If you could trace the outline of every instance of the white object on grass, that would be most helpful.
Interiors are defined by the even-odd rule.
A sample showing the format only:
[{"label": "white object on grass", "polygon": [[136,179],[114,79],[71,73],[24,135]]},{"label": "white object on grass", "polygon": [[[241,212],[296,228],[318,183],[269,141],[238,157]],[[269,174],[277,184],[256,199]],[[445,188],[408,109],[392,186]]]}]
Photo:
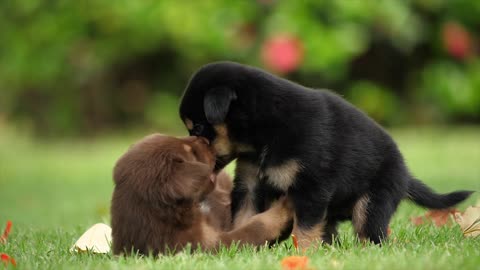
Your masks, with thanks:
[{"label": "white object on grass", "polygon": [[76,242],[69,251],[83,252],[90,251],[94,253],[106,253],[110,252],[110,248],[112,240],[111,233],[112,235],[112,229],[108,225],[101,223],[97,223],[87,230]]},{"label": "white object on grass", "polygon": [[460,226],[465,237],[466,236],[471,237],[475,237],[480,236],[480,207],[475,206],[471,206],[466,209],[464,213],[455,213],[455,220]]}]

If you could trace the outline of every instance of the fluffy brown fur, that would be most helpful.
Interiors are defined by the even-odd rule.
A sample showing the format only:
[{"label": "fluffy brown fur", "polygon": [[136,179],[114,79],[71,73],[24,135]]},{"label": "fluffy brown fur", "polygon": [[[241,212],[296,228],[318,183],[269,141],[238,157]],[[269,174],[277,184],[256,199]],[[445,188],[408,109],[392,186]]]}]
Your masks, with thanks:
[{"label": "fluffy brown fur", "polygon": [[229,245],[233,243],[259,245],[277,238],[292,216],[290,205],[286,199],[279,200],[267,211],[254,216],[241,226],[230,231],[226,231],[231,223],[229,208],[230,201],[228,197],[231,188],[226,175],[218,176],[220,183],[215,187],[216,178],[213,172],[215,161],[215,154],[208,145],[208,141],[197,137],[177,138],[155,134],[146,137],[131,147],[118,161],[115,167],[113,176],[115,184],[112,200],[111,218],[114,254],[137,252],[144,254],[158,254],[169,250],[175,252],[182,250],[189,243],[195,248],[200,245],[203,250],[215,250],[220,244]]}]

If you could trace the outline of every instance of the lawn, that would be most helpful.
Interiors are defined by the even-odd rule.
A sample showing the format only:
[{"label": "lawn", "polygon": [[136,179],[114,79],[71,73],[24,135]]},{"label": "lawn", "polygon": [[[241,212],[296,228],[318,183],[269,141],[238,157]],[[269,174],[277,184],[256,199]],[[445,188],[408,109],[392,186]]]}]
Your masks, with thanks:
[{"label": "lawn", "polygon": [[[286,256],[297,254],[289,241],[271,249],[263,248],[257,251],[250,249],[225,249],[216,255],[201,253],[191,255],[184,253],[174,256],[164,256],[158,259],[136,257],[118,258],[111,255],[71,254],[68,250],[78,237],[90,226],[98,222],[109,223],[109,205],[112,188],[111,171],[116,160],[139,135],[106,136],[94,139],[73,140],[35,141],[8,129],[0,133],[0,229],[10,219],[13,223],[13,228],[6,245],[0,245],[0,251],[15,257],[18,269],[122,269],[126,268],[151,269],[280,269],[280,260]],[[431,225],[416,227],[410,223],[409,217],[421,214],[425,211],[408,202],[403,202],[392,221],[390,240],[382,246],[358,243],[352,233],[350,224],[342,224],[340,232],[340,243],[308,251],[311,266],[315,269],[480,269],[480,238],[464,238],[458,226],[437,228]],[[480,127],[438,127],[434,128],[413,128],[397,129],[390,131],[399,145],[413,174],[438,191],[445,192],[460,189],[480,190]],[[459,206],[460,210],[477,202],[480,195],[475,193],[469,200]]]}]

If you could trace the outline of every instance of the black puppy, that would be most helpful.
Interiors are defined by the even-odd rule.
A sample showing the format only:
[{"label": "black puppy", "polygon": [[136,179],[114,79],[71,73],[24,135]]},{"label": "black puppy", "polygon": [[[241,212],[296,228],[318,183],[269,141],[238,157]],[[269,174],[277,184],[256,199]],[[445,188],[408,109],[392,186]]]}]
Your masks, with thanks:
[{"label": "black puppy", "polygon": [[460,191],[442,195],[435,193],[409,173],[402,156],[392,138],[369,117],[346,101],[330,91],[310,89],[273,75],[259,69],[231,62],[219,62],[204,66],[192,77],[184,93],[180,107],[180,115],[191,135],[207,137],[217,151],[216,169],[220,169],[237,157],[237,166],[232,195],[232,212],[235,227],[241,225],[251,216],[266,209],[272,200],[287,192],[294,204],[295,212],[293,231],[302,247],[308,247],[312,241],[321,239],[326,242],[331,242],[339,221],[351,220],[358,237],[379,243],[385,238],[390,219],[402,199],[407,198],[422,206],[435,209],[448,208],[466,199],[472,192]]}]

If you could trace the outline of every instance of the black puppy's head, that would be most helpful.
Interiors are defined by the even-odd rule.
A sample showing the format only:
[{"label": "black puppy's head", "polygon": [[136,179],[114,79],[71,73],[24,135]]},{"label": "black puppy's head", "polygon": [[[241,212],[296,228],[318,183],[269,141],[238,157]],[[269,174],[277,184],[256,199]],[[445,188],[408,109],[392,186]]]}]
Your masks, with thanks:
[{"label": "black puppy's head", "polygon": [[[238,126],[239,123],[233,123],[236,121],[232,114],[241,115],[240,108],[238,105],[238,85],[241,75],[239,71],[243,66],[235,63],[227,62],[219,62],[204,66],[193,75],[183,95],[180,107],[180,115],[191,136],[202,136],[208,139],[215,150],[217,159],[216,170],[220,170],[236,157],[242,151],[247,147],[235,140],[232,130],[232,126]],[[231,112],[235,109],[235,113]]]}]

